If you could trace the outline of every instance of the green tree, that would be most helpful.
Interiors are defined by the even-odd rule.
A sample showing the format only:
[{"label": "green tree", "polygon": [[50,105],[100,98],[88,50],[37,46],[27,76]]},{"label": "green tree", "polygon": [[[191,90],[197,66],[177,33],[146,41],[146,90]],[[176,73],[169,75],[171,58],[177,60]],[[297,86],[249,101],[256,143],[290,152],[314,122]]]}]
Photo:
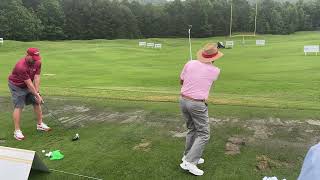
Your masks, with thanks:
[{"label": "green tree", "polygon": [[189,0],[191,1],[186,1],[186,20],[189,24],[193,25],[192,32],[192,36],[195,37],[204,37],[211,36],[212,34],[212,24],[209,24],[209,13],[212,8],[212,2],[208,0]]},{"label": "green tree", "polygon": [[147,4],[144,9],[143,16],[144,17],[142,20],[143,26],[140,30],[142,35],[145,37],[161,37],[168,34],[166,34],[167,25],[168,27],[166,20],[167,15],[164,11],[162,6],[155,6],[151,4]]},{"label": "green tree", "polygon": [[166,4],[165,9],[164,9],[166,14],[167,12],[167,17],[166,17],[168,24],[168,30],[165,32],[171,36],[178,37],[185,36],[187,27],[188,27],[185,18],[185,11],[186,11],[183,3],[179,0],[176,0],[171,3]]},{"label": "green tree", "polygon": [[144,14],[144,10],[145,6],[140,3],[136,1],[132,1],[127,4],[127,6],[128,6],[135,17],[139,31],[138,34],[139,32],[139,38],[142,38],[143,36],[141,31],[144,27],[144,23],[143,22],[145,18]]},{"label": "green tree", "polygon": [[312,25],[314,28],[315,29],[319,30],[320,28],[320,0],[314,0],[311,4],[312,8],[311,11],[312,13],[310,15],[312,21]]},{"label": "green tree", "polygon": [[212,35],[216,36],[217,35],[225,35],[229,34],[229,29],[230,21],[229,23],[230,15],[230,4],[225,0],[212,0],[212,6],[208,13],[208,23],[212,25]]},{"label": "green tree", "polygon": [[35,15],[34,11],[29,9],[29,10],[22,5],[22,1],[20,0],[12,0],[10,1],[2,2],[0,6],[1,7],[0,14],[0,23],[2,27],[1,26],[0,32],[6,39],[19,40],[36,40],[40,37],[43,27],[39,18]]},{"label": "green tree", "polygon": [[65,16],[61,5],[59,0],[44,0],[46,1],[41,1],[40,5],[39,5],[37,10],[37,14],[42,23],[44,27],[41,38],[51,40],[64,39],[65,37],[63,28],[65,23]]},{"label": "green tree", "polygon": [[66,35],[69,39],[88,39],[88,32],[89,30],[87,26],[89,23],[90,12],[92,11],[91,6],[91,5],[93,1],[81,0],[63,0],[62,2],[63,6],[63,10],[66,18],[65,17],[65,22],[64,31]]},{"label": "green tree", "polygon": [[47,0],[22,0],[23,6],[24,6],[29,9],[36,10],[40,4],[42,2]]},{"label": "green tree", "polygon": [[292,4],[287,2],[283,4],[281,10],[282,8],[282,15],[284,27],[282,34],[289,34],[295,32],[298,28],[299,24],[298,19],[298,12],[296,6],[295,6]]},{"label": "green tree", "polygon": [[[163,0],[157,0],[158,3],[145,3],[150,0],[135,1],[129,0],[123,0],[119,1],[111,0],[1,0],[0,3],[0,36],[5,37],[7,39],[26,40],[47,39],[51,40],[64,39],[100,39],[158,37],[186,37],[188,25],[193,25],[192,32],[192,37],[205,37],[221,35],[225,35],[229,34],[230,6],[231,0],[188,0],[184,1],[180,0],[175,0],[171,2],[166,2]],[[295,3],[271,0],[259,0],[258,8],[257,33],[287,34],[292,33],[298,30],[315,30],[320,29],[320,0],[311,0],[309,1],[299,0]],[[237,32],[252,32],[254,29],[255,5],[254,1],[242,0],[232,0],[233,6],[233,31]]]},{"label": "green tree", "polygon": [[116,36],[114,34],[115,30],[112,28],[111,24],[112,10],[111,3],[108,1],[96,0],[98,1],[92,1],[93,3],[91,8],[95,10],[91,12],[91,13],[87,27],[88,31],[89,29],[88,35],[90,38],[97,39],[112,39]]},{"label": "green tree", "polygon": [[272,0],[262,0],[258,13],[258,17],[257,30],[258,33],[266,33],[279,34],[282,32],[283,26],[283,21],[281,13],[281,9],[279,6],[280,4]]},{"label": "green tree", "polygon": [[250,12],[254,12],[254,11],[250,6],[247,0],[234,0],[232,1],[233,5],[233,31],[246,32],[252,32],[253,30],[254,29],[249,28],[253,26],[249,23],[252,23],[251,19],[254,19],[254,16],[250,16],[253,14]]}]

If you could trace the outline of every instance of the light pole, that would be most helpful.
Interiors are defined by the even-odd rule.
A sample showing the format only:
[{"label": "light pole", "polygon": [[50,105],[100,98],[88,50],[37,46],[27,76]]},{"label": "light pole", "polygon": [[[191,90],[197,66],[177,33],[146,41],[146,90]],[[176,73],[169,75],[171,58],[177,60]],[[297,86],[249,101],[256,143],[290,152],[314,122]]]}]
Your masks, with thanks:
[{"label": "light pole", "polygon": [[258,4],[258,0],[256,0],[256,9],[255,18],[255,22],[254,35],[255,37],[256,33],[257,21],[257,16],[258,8],[257,10]]},{"label": "light pole", "polygon": [[232,0],[229,1],[231,5],[230,6],[230,10],[231,8],[230,13],[230,32],[229,30],[230,34],[230,39],[232,36],[232,25],[233,21],[232,23],[233,19],[233,16],[232,18],[233,14],[233,7]]},{"label": "light pole", "polygon": [[189,44],[190,56],[190,60],[192,60],[192,51],[191,38],[191,33],[192,25],[189,25],[188,34],[189,32]]}]

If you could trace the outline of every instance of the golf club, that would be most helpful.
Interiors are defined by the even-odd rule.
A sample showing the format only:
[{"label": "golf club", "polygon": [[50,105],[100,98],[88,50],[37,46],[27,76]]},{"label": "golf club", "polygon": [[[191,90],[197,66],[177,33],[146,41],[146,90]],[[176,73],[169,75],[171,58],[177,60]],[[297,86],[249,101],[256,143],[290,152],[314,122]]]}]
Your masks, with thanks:
[{"label": "golf club", "polygon": [[41,104],[43,108],[44,107],[48,113],[49,113],[52,120],[54,120],[59,121],[57,117],[52,113],[51,113],[49,109],[45,104],[43,101]]},{"label": "golf club", "polygon": [[191,38],[191,33],[192,25],[189,25],[188,34],[189,32],[189,40],[190,54],[190,60],[192,60],[192,51]]},{"label": "golf club", "polygon": [[[50,118],[53,120],[59,121],[58,120],[58,119],[54,114],[50,112],[49,108],[46,106],[44,101],[42,101],[41,104],[42,108],[43,106],[45,110],[50,114]],[[27,98],[31,98],[31,101],[35,103],[37,103],[36,97],[34,96],[29,95],[28,97],[27,95]]]}]

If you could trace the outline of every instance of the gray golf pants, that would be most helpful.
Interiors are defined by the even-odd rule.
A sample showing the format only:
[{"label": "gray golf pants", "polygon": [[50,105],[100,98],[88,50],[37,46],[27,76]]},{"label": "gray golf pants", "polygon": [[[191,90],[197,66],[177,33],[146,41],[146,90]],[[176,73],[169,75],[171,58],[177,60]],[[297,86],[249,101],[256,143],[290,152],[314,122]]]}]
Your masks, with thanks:
[{"label": "gray golf pants", "polygon": [[204,102],[196,101],[191,100],[180,97],[180,105],[182,113],[186,121],[186,125],[189,130],[186,137],[186,142],[184,154],[186,157],[186,161],[187,161],[196,165],[201,157],[204,150],[205,146],[208,142],[210,137],[210,128],[209,123],[208,110],[207,106]]}]

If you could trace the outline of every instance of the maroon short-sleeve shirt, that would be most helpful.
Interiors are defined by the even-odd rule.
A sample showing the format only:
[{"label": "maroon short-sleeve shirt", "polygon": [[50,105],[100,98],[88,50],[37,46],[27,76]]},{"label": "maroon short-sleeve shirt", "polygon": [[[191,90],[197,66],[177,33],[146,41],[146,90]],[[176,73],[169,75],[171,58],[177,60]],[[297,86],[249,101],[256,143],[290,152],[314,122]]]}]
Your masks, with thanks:
[{"label": "maroon short-sleeve shirt", "polygon": [[23,88],[26,88],[27,86],[24,81],[30,79],[33,81],[35,76],[36,75],[40,75],[41,71],[41,61],[35,61],[35,63],[33,64],[28,64],[25,58],[23,58],[18,61],[9,77],[8,78],[9,82],[16,86]]}]

